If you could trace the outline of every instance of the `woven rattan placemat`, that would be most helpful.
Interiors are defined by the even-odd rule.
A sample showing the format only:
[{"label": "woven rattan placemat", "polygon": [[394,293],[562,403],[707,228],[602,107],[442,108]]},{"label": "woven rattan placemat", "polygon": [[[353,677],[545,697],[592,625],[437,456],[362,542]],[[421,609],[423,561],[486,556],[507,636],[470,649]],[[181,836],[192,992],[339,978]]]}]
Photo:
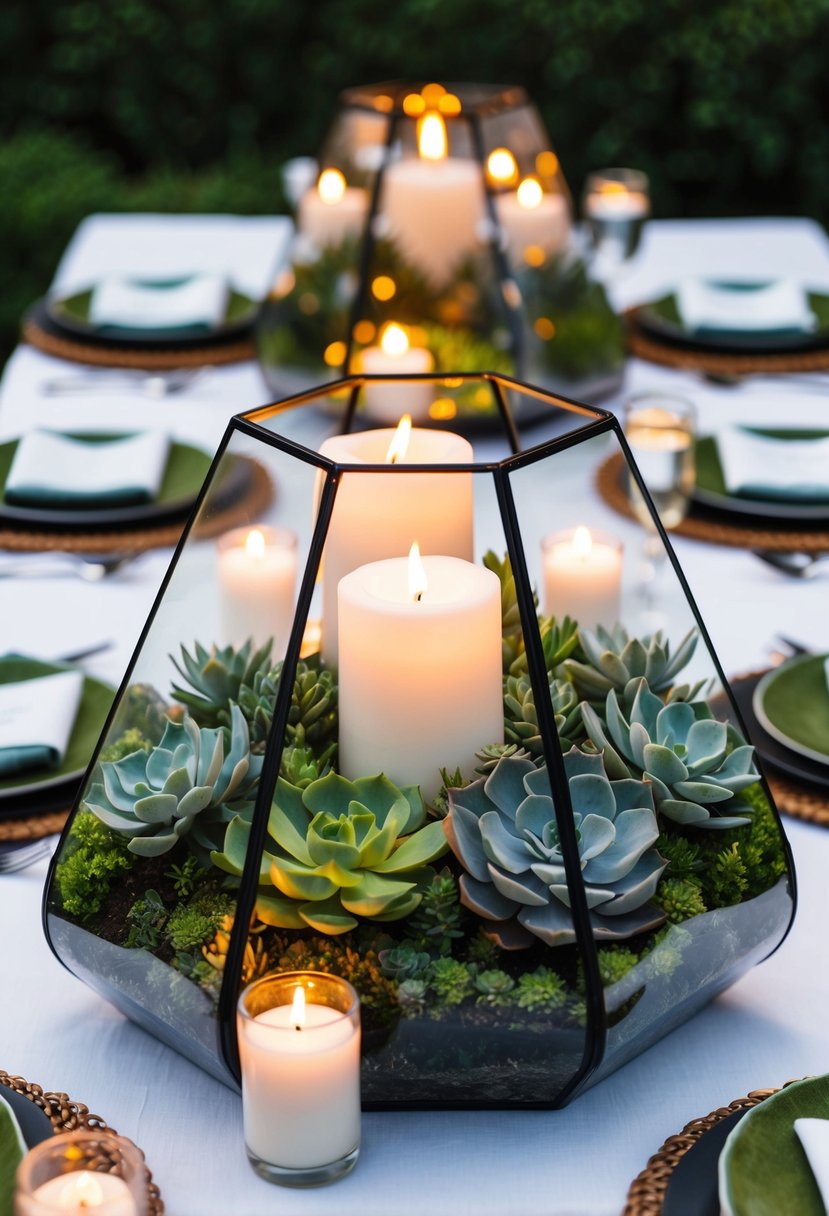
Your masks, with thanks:
[{"label": "woven rattan placemat", "polygon": [[29,840],[35,841],[61,832],[68,816],[69,812],[65,811],[42,814],[33,813],[24,818],[0,820],[0,842],[25,841]]},{"label": "woven rattan placemat", "polygon": [[[140,553],[153,548],[173,547],[178,542],[186,519],[180,519],[145,528],[114,529],[97,531],[41,530],[22,528],[0,527],[0,549],[19,551],[59,551],[85,554]],[[198,522],[198,539],[210,538],[237,526],[242,526],[265,510],[272,500],[274,489],[270,476],[262,466],[247,457],[239,457],[249,466],[250,474],[244,492],[234,501]]]},{"label": "woven rattan placemat", "polygon": [[[69,1098],[65,1093],[44,1091],[40,1086],[0,1070],[0,1085],[24,1096],[43,1111],[49,1120],[55,1134],[77,1131],[88,1131],[95,1132],[108,1131],[115,1135],[119,1134],[99,1116],[90,1112],[88,1107]],[[165,1208],[158,1185],[153,1181],[151,1171],[144,1163],[148,1216],[163,1216]]]},{"label": "woven rattan placemat", "polygon": [[627,347],[631,354],[644,360],[672,367],[722,375],[776,374],[829,370],[829,346],[817,350],[767,353],[757,352],[737,353],[698,349],[662,341],[644,331],[637,322],[635,308],[625,313]]},{"label": "woven rattan placemat", "polygon": [[93,366],[130,368],[151,370],[167,370],[242,362],[256,357],[256,348],[253,334],[228,340],[221,340],[178,346],[134,347],[98,344],[91,340],[85,341],[65,333],[50,323],[41,306],[35,305],[24,317],[21,323],[21,335],[23,340],[47,354],[71,361]]},{"label": "woven rattan placemat", "polygon": [[[734,522],[716,513],[696,509],[692,506],[691,514],[672,531],[680,535],[712,543],[744,548],[758,548],[782,551],[817,551],[829,548],[829,530],[779,528]],[[618,452],[600,464],[596,474],[596,487],[603,500],[620,514],[628,518],[634,518],[623,483],[624,459]]]}]

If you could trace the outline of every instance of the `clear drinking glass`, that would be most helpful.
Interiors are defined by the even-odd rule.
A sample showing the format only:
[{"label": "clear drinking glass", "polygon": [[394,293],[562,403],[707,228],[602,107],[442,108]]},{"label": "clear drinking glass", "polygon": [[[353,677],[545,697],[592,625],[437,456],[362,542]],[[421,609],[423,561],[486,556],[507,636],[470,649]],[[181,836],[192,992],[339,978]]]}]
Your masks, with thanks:
[{"label": "clear drinking glass", "polygon": [[612,277],[632,258],[639,246],[644,225],[650,214],[649,180],[646,174],[640,170],[625,168],[610,168],[594,171],[587,176],[583,194],[583,215],[586,222],[591,249],[594,278],[603,279]]}]

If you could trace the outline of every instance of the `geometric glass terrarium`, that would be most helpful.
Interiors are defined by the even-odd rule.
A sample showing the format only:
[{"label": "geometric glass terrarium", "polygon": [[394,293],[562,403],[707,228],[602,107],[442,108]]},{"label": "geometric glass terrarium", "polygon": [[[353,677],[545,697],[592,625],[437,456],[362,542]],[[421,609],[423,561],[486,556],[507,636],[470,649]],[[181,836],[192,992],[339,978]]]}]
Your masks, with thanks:
[{"label": "geometric glass terrarium", "polygon": [[[595,400],[618,384],[623,358],[621,327],[599,284],[592,281],[574,246],[571,199],[561,168],[539,115],[522,88],[513,86],[392,83],[346,90],[319,157],[319,176],[298,200],[292,263],[280,272],[262,314],[259,333],[260,360],[269,386],[279,395],[349,371],[370,373],[474,371],[482,367],[520,377],[579,399]],[[466,426],[498,419],[490,399],[459,396],[454,418],[433,411],[432,422]],[[374,421],[384,421],[368,401],[362,407]],[[533,402],[521,401],[518,410],[532,410]]]},{"label": "geometric glass terrarium", "polygon": [[[622,552],[600,534],[601,515],[586,472],[610,447],[631,458],[614,416],[490,374],[385,381],[357,376],[233,418],[140,641],[50,872],[44,910],[47,938],[63,963],[141,1025],[230,1085],[239,1083],[235,1006],[242,986],[269,972],[309,969],[343,975],[362,1001],[364,1102],[369,1108],[557,1106],[600,1079],[678,1025],[780,943],[794,914],[794,875],[780,823],[702,623],[657,518],[674,605],[664,631],[641,633]],[[461,436],[424,428],[360,430],[353,427],[365,393],[401,394],[426,384],[436,397],[489,392],[503,432],[473,449]],[[271,514],[216,547],[200,542],[226,478],[239,463],[254,460],[276,489]],[[548,440],[524,449],[512,416],[528,398],[546,411]]]}]

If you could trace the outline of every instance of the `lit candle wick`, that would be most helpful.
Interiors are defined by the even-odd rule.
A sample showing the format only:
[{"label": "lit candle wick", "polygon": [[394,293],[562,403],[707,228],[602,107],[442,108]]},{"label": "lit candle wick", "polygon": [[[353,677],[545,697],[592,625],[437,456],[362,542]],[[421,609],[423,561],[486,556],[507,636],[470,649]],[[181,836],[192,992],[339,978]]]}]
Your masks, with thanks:
[{"label": "lit candle wick", "polygon": [[425,568],[421,559],[419,544],[415,541],[412,545],[409,552],[408,576],[409,592],[414,603],[420,603],[428,585],[428,581]]},{"label": "lit candle wick", "polygon": [[405,412],[400,419],[386,455],[386,463],[395,464],[406,455],[409,444],[412,426],[412,416]]},{"label": "lit candle wick", "polygon": [[299,986],[294,991],[291,1014],[295,1027],[295,1031],[301,1031],[304,1027],[306,1019],[306,1004],[305,991],[303,987]]}]

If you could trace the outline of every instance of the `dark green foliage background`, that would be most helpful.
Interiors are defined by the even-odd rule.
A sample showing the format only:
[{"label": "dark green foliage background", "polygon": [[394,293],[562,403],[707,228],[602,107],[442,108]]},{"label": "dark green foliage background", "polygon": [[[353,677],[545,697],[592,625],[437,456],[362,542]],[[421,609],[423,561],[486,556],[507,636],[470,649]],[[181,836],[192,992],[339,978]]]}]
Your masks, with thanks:
[{"label": "dark green foliage background", "polygon": [[79,219],[90,210],[152,209],[270,212],[284,208],[277,167],[286,157],[316,151],[344,86],[395,78],[519,83],[538,105],[575,194],[589,168],[615,163],[639,165],[651,174],[656,215],[799,214],[829,218],[829,0],[540,0],[227,0],[117,0],[5,0],[0,48],[0,212],[4,251],[0,264],[0,341],[8,350],[21,309],[47,285],[57,259]]}]

